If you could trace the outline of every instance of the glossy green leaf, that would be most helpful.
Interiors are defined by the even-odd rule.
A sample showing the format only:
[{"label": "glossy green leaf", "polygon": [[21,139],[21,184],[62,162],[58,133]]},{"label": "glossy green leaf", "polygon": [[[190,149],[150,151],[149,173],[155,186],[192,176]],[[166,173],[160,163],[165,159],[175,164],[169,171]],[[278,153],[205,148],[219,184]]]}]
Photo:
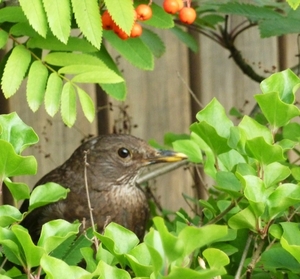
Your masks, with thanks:
[{"label": "glossy green leaf", "polygon": [[28,104],[32,111],[35,112],[39,108],[43,101],[44,97],[45,91],[48,75],[48,71],[41,61],[34,61],[31,66],[29,71],[27,84],[26,89],[26,95]]},{"label": "glossy green leaf", "polygon": [[16,153],[20,154],[23,150],[32,145],[37,143],[39,139],[38,136],[32,128],[24,123],[17,114],[16,112],[12,112],[12,113],[0,115],[0,138],[7,141],[11,143],[14,148]]},{"label": "glossy green leaf", "polygon": [[104,31],[104,37],[119,53],[133,65],[143,70],[153,70],[154,66],[154,60],[152,52],[150,50],[143,42],[140,38],[129,39],[124,41],[119,38],[114,32]]},{"label": "glossy green leaf", "polygon": [[209,248],[203,251],[203,255],[207,261],[211,269],[219,269],[219,270],[224,273],[219,274],[226,274],[226,269],[225,271],[224,266],[228,265],[230,262],[230,261],[227,255],[222,251],[218,249],[213,248]]},{"label": "glossy green leaf", "polygon": [[166,29],[171,28],[174,26],[174,22],[172,17],[170,14],[166,13],[162,7],[163,6],[158,5],[153,2],[151,6],[153,14],[151,18],[144,22],[145,25],[149,25],[155,27],[155,28],[159,28]]},{"label": "glossy green leaf", "polygon": [[68,127],[72,127],[75,122],[76,118],[76,95],[74,87],[70,82],[68,82],[64,84],[61,97],[61,113],[63,121]]},{"label": "glossy green leaf", "polygon": [[[285,125],[292,119],[300,114],[299,110],[295,105],[286,103],[281,100],[278,92],[269,92],[271,93],[267,93],[259,95],[255,95],[255,98],[259,105],[264,115],[270,124],[276,129],[277,129]],[[270,106],[270,103],[272,103],[272,106]]]},{"label": "glossy green leaf", "polygon": [[19,222],[21,221],[23,217],[19,210],[17,208],[10,205],[1,205],[0,208],[0,226],[2,227],[6,227],[14,223]]},{"label": "glossy green leaf", "polygon": [[4,71],[2,78],[2,89],[5,97],[8,98],[15,94],[19,88],[28,68],[31,58],[30,53],[23,45],[19,45],[14,48],[7,61],[5,66]]},{"label": "glossy green leaf", "polygon": [[172,29],[170,29],[175,36],[189,48],[194,52],[198,52],[198,44],[197,42],[192,35],[185,31],[179,27],[175,25]]},{"label": "glossy green leaf", "polygon": [[173,143],[173,147],[175,151],[181,152],[187,155],[189,159],[189,161],[196,163],[198,163],[202,162],[202,153],[198,145],[193,141],[188,139],[184,139],[182,140],[177,140],[174,142]]},{"label": "glossy green leaf", "polygon": [[66,44],[67,43],[70,32],[71,26],[71,12],[69,0],[53,0],[49,1],[47,0],[43,0],[43,3],[45,11],[47,16],[47,20],[49,24],[49,26],[53,34],[62,42]]},{"label": "glossy green leaf", "polygon": [[61,199],[65,199],[67,196],[67,194],[70,190],[61,186],[56,183],[50,182],[36,187],[35,187],[32,192],[29,201],[29,211],[31,211],[36,208],[55,202]]},{"label": "glossy green leaf", "polygon": [[268,198],[267,200],[268,208],[270,219],[272,219],[277,215],[288,209],[290,207],[300,202],[300,186],[296,184],[288,183],[284,183],[286,184],[282,184],[276,188]]},{"label": "glossy green leaf", "polygon": [[32,241],[32,240],[27,230],[28,229],[26,229],[19,225],[13,225],[12,227],[12,231],[15,235],[22,247],[23,252],[22,255],[23,255],[26,267],[30,270],[31,267],[39,266],[41,258],[45,253],[44,249],[35,245]]},{"label": "glossy green leaf", "polygon": [[92,52],[99,51],[95,47],[90,44],[85,38],[69,37],[67,42],[65,43],[64,43],[60,41],[55,37],[47,34],[47,38],[43,38],[39,36],[34,36],[29,39],[26,45],[30,48],[38,48],[51,50],[56,51],[73,51]]},{"label": "glossy green leaf", "polygon": [[30,190],[28,185],[24,183],[17,182],[13,182],[8,178],[7,177],[4,181],[4,182],[6,186],[9,190],[15,200],[18,201],[26,199],[29,199],[30,195]]},{"label": "glossy green leaf", "polygon": [[[285,103],[289,104],[293,104],[295,100],[295,95],[296,91],[299,87],[300,83],[300,78],[294,73],[289,69],[284,70],[278,73],[275,73],[270,76],[262,81],[260,85],[261,90],[265,94],[267,93],[274,92],[278,93],[279,98]],[[274,111],[275,113],[275,109],[274,107]]]},{"label": "glossy green leaf", "polygon": [[210,279],[215,277],[221,274],[223,274],[223,272],[221,273],[217,270],[204,269],[200,270],[195,270],[187,268],[174,266],[176,267],[173,267],[170,273],[166,276],[162,277],[164,279],[176,279],[180,278],[191,279]]},{"label": "glossy green leaf", "polygon": [[43,6],[42,1],[38,0],[20,0],[19,3],[31,26],[43,37],[45,37],[47,32],[47,24],[46,15]]},{"label": "glossy green leaf", "polygon": [[250,207],[247,207],[236,214],[229,219],[228,224],[231,228],[236,229],[241,229],[246,228],[250,229],[254,231],[256,230],[257,222],[256,216]]},{"label": "glossy green leaf", "polygon": [[153,55],[157,58],[161,57],[165,52],[166,50],[165,44],[164,43],[158,35],[152,31],[148,29],[143,27],[143,31],[141,37],[140,36],[141,39],[144,43],[151,51]]},{"label": "glossy green leaf", "polygon": [[266,143],[266,142],[262,137],[258,137],[253,139],[246,142],[246,151],[249,156],[256,159],[257,160],[264,165],[266,165],[270,164],[274,162],[281,162],[285,161],[285,159],[282,147],[278,145],[273,145]]},{"label": "glossy green leaf", "polygon": [[96,0],[71,0],[72,6],[76,21],[79,27],[83,34],[90,43],[98,49],[100,49],[102,37],[102,26],[100,18],[100,13],[98,3]]},{"label": "glossy green leaf", "polygon": [[221,172],[217,172],[216,177],[216,181],[217,185],[215,187],[220,190],[225,192],[234,197],[239,197],[241,194],[242,185],[235,175],[231,172],[219,171]]},{"label": "glossy green leaf", "polygon": [[296,142],[300,142],[300,125],[299,123],[291,122],[293,123],[289,123],[283,127],[283,136],[285,139],[289,139]]},{"label": "glossy green leaf", "polygon": [[298,223],[286,222],[285,223],[281,223],[281,225],[283,229],[283,234],[281,238],[280,242],[283,248],[287,251],[300,263],[300,238],[298,237],[300,232],[299,225]]},{"label": "glossy green leaf", "polygon": [[[127,271],[113,266],[111,266],[105,263],[104,261],[100,260],[96,269],[93,273],[92,275],[95,276],[100,276],[97,278],[114,278],[131,279],[131,277]],[[92,277],[84,276],[79,278],[84,279],[88,279]]]},{"label": "glossy green leaf", "polygon": [[89,122],[93,122],[93,121],[95,117],[95,106],[93,101],[89,95],[82,89],[78,87],[76,87],[79,98],[80,103],[85,116],[89,121]]},{"label": "glossy green leaf", "polygon": [[38,246],[39,246],[43,247],[48,254],[56,248],[71,236],[76,235],[79,231],[80,223],[74,223],[72,224],[64,220],[53,220],[43,225],[40,238],[39,237]]},{"label": "glossy green leaf", "polygon": [[233,168],[237,165],[243,163],[245,163],[245,159],[240,153],[233,149],[225,153],[218,155],[218,163],[220,170],[223,170],[232,171]]},{"label": "glossy green leaf", "polygon": [[59,109],[61,98],[61,94],[63,86],[63,83],[61,78],[55,73],[51,73],[48,79],[44,98],[45,107],[46,111],[49,115],[53,117],[58,111]]},{"label": "glossy green leaf", "polygon": [[114,72],[107,68],[105,69],[107,70],[97,70],[80,73],[74,76],[72,79],[73,82],[82,83],[99,83],[103,84],[107,83],[110,84],[115,83],[119,83],[124,81],[122,77],[119,76]]},{"label": "glossy green leaf", "polygon": [[15,151],[13,147],[10,143],[3,140],[0,140],[0,180],[2,180],[6,177],[9,177],[21,175],[35,174],[37,170],[37,163],[34,157],[32,156],[21,156],[15,153]]},{"label": "glossy green leaf", "polygon": [[6,31],[2,30],[0,30],[0,49],[4,48],[8,40],[8,33]]},{"label": "glossy green leaf", "polygon": [[291,173],[290,168],[277,162],[274,162],[264,167],[263,172],[264,170],[264,174],[263,179],[265,184],[267,188],[286,179]]},{"label": "glossy green leaf", "polygon": [[133,1],[127,0],[104,0],[105,5],[111,16],[113,20],[126,34],[130,34],[130,32],[134,23],[134,12]]},{"label": "glossy green leaf", "polygon": [[94,250],[90,247],[83,247],[82,249],[81,247],[80,253],[81,253],[86,264],[85,268],[87,272],[92,272],[96,269],[97,265],[97,263],[95,259],[94,258]]},{"label": "glossy green leaf", "polygon": [[85,274],[86,275],[90,276],[86,278],[91,278],[90,273],[86,271],[80,267],[76,266],[70,266],[63,261],[59,259],[49,256],[46,254],[44,254],[41,259],[41,263],[40,261],[41,266],[47,275],[47,278],[55,279],[56,278],[80,279],[84,278]]}]

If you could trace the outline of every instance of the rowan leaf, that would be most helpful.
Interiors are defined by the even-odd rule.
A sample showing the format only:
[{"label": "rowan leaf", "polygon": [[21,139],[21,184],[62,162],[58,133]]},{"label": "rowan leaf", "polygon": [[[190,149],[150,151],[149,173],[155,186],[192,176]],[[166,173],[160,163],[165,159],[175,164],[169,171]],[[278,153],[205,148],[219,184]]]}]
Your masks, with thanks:
[{"label": "rowan leaf", "polygon": [[71,26],[71,12],[69,0],[43,0],[44,7],[47,15],[47,19],[49,23],[50,28],[53,34],[62,42],[66,44],[67,43],[70,32]]},{"label": "rowan leaf", "polygon": [[4,71],[2,78],[2,89],[5,97],[8,98],[15,94],[19,88],[28,68],[31,59],[30,52],[22,45],[17,45],[13,50],[7,61],[5,66]]},{"label": "rowan leaf", "polygon": [[76,95],[74,87],[70,82],[67,82],[63,87],[61,98],[61,113],[63,121],[68,127],[72,127],[75,122],[76,118]]},{"label": "rowan leaf", "polygon": [[41,61],[36,61],[34,62],[33,62],[30,68],[28,76],[28,80],[26,90],[27,100],[28,104],[32,111],[37,111],[37,110],[43,102],[45,90],[46,85],[48,76],[48,71]]},{"label": "rowan leaf", "polygon": [[48,30],[46,16],[42,3],[40,0],[20,0],[19,3],[22,9],[30,24],[42,37],[46,37],[47,31]]},{"label": "rowan leaf", "polygon": [[48,114],[53,117],[57,112],[59,109],[61,96],[61,92],[63,87],[63,83],[61,78],[55,73],[52,73],[49,77],[46,88],[44,99],[45,104],[45,108]]},{"label": "rowan leaf", "polygon": [[89,121],[89,122],[93,122],[93,121],[95,117],[95,106],[93,101],[89,95],[82,89],[78,87],[77,86],[77,91],[79,98],[80,103],[85,116]]},{"label": "rowan leaf", "polygon": [[77,23],[80,29],[89,42],[98,49],[100,49],[102,37],[102,26],[100,18],[100,13],[98,3],[98,1],[94,0],[71,0],[74,14]]}]

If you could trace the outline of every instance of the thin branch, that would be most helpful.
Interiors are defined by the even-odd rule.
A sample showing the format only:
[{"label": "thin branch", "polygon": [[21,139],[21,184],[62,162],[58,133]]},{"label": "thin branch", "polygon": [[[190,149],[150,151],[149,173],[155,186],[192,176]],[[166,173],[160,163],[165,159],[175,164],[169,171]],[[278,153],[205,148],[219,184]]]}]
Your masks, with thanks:
[{"label": "thin branch", "polygon": [[247,239],[244,250],[242,255],[241,260],[239,264],[238,269],[236,273],[234,278],[236,279],[240,279],[241,278],[241,274],[243,267],[245,261],[249,250],[250,246],[251,243],[253,238],[253,234],[251,233],[250,233]]},{"label": "thin branch", "polygon": [[259,238],[259,242],[255,251],[253,254],[251,261],[247,267],[246,278],[249,279],[252,277],[252,272],[255,267],[256,263],[259,261],[262,250],[265,244],[265,243],[264,239]]}]

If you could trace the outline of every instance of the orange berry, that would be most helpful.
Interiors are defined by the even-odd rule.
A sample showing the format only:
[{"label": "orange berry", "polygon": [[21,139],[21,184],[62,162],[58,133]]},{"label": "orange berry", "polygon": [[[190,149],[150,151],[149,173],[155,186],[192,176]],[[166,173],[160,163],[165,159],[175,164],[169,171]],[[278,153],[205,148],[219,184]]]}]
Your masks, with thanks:
[{"label": "orange berry", "polygon": [[101,17],[103,29],[108,30],[112,30],[114,26],[114,22],[111,17],[111,16],[107,10],[105,10]]},{"label": "orange berry", "polygon": [[188,24],[192,24],[195,20],[197,16],[196,11],[191,7],[184,7],[184,8],[180,10],[179,14],[179,18],[181,22]]},{"label": "orange berry", "polygon": [[179,8],[178,9],[179,12],[184,6],[183,0],[177,0]]},{"label": "orange berry", "polygon": [[119,38],[122,38],[120,39],[125,40],[129,38],[129,37],[119,26],[115,25],[113,31],[114,29],[115,34],[117,34]]},{"label": "orange berry", "polygon": [[137,37],[141,36],[142,32],[142,26],[140,24],[136,23],[135,22],[131,31],[130,37],[134,38]]},{"label": "orange berry", "polygon": [[179,5],[177,1],[178,0],[165,0],[163,3],[163,7],[166,12],[172,14],[173,14],[177,13],[179,9]]},{"label": "orange berry", "polygon": [[141,4],[137,6],[135,10],[136,10],[137,15],[137,19],[141,21],[144,21],[150,19],[152,16],[152,10],[150,6],[146,4]]}]

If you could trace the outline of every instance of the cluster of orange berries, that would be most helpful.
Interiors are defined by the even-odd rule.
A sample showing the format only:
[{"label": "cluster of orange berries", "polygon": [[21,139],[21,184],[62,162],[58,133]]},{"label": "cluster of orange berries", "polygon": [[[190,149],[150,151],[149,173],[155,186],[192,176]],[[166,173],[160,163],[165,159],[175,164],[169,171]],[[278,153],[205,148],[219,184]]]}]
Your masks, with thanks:
[{"label": "cluster of orange berries", "polygon": [[108,30],[113,30],[121,39],[125,40],[129,38],[133,38],[141,36],[142,32],[142,26],[136,21],[144,21],[150,19],[152,16],[152,10],[150,6],[146,4],[139,4],[134,11],[135,15],[134,16],[134,23],[131,31],[129,35],[124,32],[113,20],[111,16],[107,10],[102,14],[102,23],[103,29]]},{"label": "cluster of orange berries", "polygon": [[190,3],[191,2],[187,1],[188,4],[185,8],[184,5],[183,0],[164,0],[163,5],[164,10],[168,13],[173,14],[177,14],[175,13],[179,12],[179,20],[184,23],[187,24],[192,24],[195,20],[197,15],[195,10],[193,9],[195,8],[190,7]]},{"label": "cluster of orange berries", "polygon": [[[141,36],[142,32],[142,26],[136,21],[144,21],[150,19],[152,16],[152,10],[150,6],[152,1],[148,4],[141,4],[136,7],[134,11],[135,15],[134,16],[134,23],[131,31],[129,35],[126,33],[116,24],[107,10],[104,11],[101,17],[103,29],[108,30],[113,30],[121,39],[125,40],[129,38],[133,38]],[[179,11],[179,19],[182,23],[191,24],[195,21],[196,17],[196,13],[194,9],[188,5],[189,6],[185,7],[184,6],[183,0],[164,0],[163,7],[166,12],[171,14],[175,14]],[[190,0],[185,0],[189,3]]]}]

